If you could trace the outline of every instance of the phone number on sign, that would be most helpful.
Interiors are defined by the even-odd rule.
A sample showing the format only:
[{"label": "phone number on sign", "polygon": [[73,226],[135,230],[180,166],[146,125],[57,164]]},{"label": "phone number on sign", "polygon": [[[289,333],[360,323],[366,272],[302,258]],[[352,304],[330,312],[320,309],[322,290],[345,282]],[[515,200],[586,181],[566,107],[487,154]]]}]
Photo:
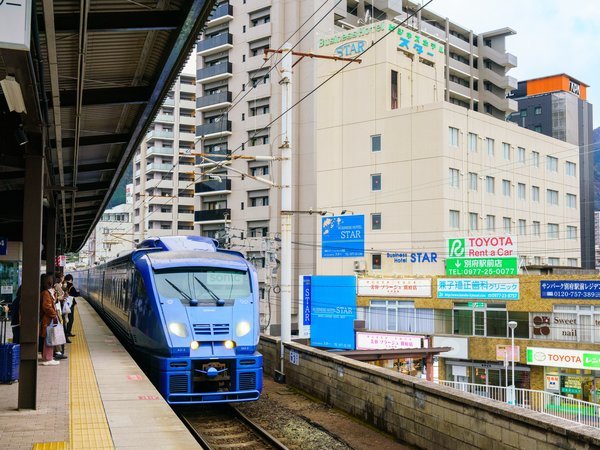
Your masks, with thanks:
[{"label": "phone number on sign", "polygon": [[460,270],[450,270],[448,275],[517,275],[518,273],[517,269],[513,268],[476,268],[466,269],[468,268]]}]

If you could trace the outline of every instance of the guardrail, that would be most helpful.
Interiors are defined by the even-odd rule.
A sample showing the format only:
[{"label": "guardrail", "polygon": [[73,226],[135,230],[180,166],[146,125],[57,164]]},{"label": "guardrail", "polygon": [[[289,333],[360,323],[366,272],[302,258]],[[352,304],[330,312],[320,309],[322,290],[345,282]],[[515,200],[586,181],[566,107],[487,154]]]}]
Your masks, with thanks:
[{"label": "guardrail", "polygon": [[439,384],[505,403],[510,403],[516,406],[528,409],[577,423],[593,427],[600,428],[600,405],[543,391],[515,388],[513,393],[513,387],[493,386],[487,386],[478,384],[439,380]]}]

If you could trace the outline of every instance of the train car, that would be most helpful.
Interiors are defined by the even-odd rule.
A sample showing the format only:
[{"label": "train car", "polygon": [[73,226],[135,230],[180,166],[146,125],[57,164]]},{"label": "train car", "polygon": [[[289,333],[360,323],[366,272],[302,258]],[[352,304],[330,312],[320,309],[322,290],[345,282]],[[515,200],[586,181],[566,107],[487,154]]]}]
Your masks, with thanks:
[{"label": "train car", "polygon": [[218,248],[217,241],[198,236],[150,238],[142,243],[135,250],[108,263],[75,274],[76,283],[83,295],[112,326],[113,330],[134,350],[160,392],[170,404],[186,404],[253,401],[258,399],[262,388],[262,356],[257,350],[260,332],[257,270],[240,253]]}]

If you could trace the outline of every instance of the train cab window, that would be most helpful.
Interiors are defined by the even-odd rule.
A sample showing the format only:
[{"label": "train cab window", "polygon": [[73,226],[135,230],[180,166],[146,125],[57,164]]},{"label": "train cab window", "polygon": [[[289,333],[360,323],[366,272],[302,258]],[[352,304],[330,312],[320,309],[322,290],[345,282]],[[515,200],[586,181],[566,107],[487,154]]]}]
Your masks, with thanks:
[{"label": "train cab window", "polygon": [[163,298],[178,298],[186,305],[193,300],[202,305],[233,305],[235,300],[249,297],[251,293],[250,277],[248,272],[239,270],[214,268],[182,268],[177,270],[157,271],[154,276],[159,295]]}]

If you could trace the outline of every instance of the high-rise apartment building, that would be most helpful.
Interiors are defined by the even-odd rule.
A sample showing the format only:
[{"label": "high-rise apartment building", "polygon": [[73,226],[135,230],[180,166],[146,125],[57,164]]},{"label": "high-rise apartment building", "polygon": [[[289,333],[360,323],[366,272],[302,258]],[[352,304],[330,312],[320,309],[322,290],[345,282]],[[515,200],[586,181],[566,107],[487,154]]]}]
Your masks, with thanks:
[{"label": "high-rise apartment building", "polygon": [[581,256],[582,267],[589,269],[595,268],[594,190],[594,153],[592,148],[593,118],[593,109],[586,96],[588,85],[566,74],[559,74],[519,82],[516,90],[512,92],[511,97],[518,102],[519,111],[510,115],[510,120],[521,126],[566,142],[579,148],[580,201]]},{"label": "high-rise apartment building", "polygon": [[[299,52],[319,52],[320,38],[386,19],[402,19],[418,8],[415,2],[376,2],[344,0],[340,3],[309,0],[286,2],[278,0],[236,1],[218,3],[197,46],[197,137],[196,152],[207,156],[198,156],[197,165],[204,174],[196,186],[196,205],[195,220],[201,235],[217,237],[225,235],[233,248],[244,251],[260,267],[265,266],[261,285],[268,302],[263,302],[263,327],[277,322],[279,299],[278,293],[277,262],[264,248],[277,249],[277,234],[280,230],[280,165],[278,161],[260,161],[247,158],[254,156],[281,156],[281,126],[277,118],[281,112],[281,91],[278,68],[281,55],[271,53],[268,61],[263,58],[265,48],[278,49],[288,40]],[[505,73],[516,64],[516,58],[505,51],[505,36],[515,33],[508,28],[478,35],[428,11],[422,11],[406,26],[444,44],[443,66],[448,70],[437,71],[438,80],[429,80],[436,101],[446,101],[502,119],[516,109],[514,101],[506,98],[506,93],[516,88],[516,81]],[[316,161],[328,152],[316,146],[315,95],[310,95],[293,109],[293,205],[295,211],[308,211],[317,207]],[[293,218],[293,281],[301,274],[314,273],[316,266],[317,235],[314,229],[314,216],[297,212]],[[296,57],[293,72],[293,102],[298,100],[317,86],[316,69],[322,61],[306,58],[299,62]],[[234,171],[214,163],[228,156],[244,156],[228,164]],[[342,102],[361,86],[351,86],[333,101]],[[274,187],[256,178],[266,178],[275,183]],[[414,98],[411,107],[420,104]]]},{"label": "high-rise apartment building", "polygon": [[196,91],[195,76],[182,73],[172,87],[146,135],[134,158],[133,197],[133,237],[137,243],[150,236],[181,235],[197,234],[194,225],[194,158]]}]

